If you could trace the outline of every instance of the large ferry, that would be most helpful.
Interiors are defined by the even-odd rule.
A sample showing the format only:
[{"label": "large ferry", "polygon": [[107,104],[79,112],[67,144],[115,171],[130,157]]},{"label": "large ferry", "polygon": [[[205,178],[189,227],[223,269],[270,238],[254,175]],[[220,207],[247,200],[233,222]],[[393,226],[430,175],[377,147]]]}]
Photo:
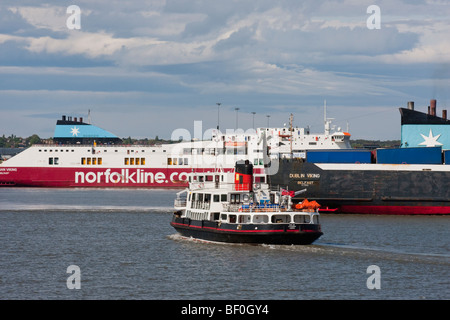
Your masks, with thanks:
[{"label": "large ferry", "polygon": [[282,189],[272,190],[267,182],[263,174],[258,177],[253,174],[253,166],[247,159],[246,161],[237,161],[234,172],[193,173],[189,174],[189,187],[178,193],[174,205],[175,210],[171,224],[182,236],[210,241],[236,243],[267,244],[298,244],[303,245],[312,243],[322,235],[321,228],[319,222],[318,203],[312,208],[296,210],[291,200],[292,193]]},{"label": "large ferry", "polygon": [[[83,118],[66,116],[57,121],[52,144],[41,144],[32,146],[0,164],[0,186],[15,187],[128,187],[150,188],[161,187],[187,187],[187,173],[219,170],[234,170],[235,161],[242,159],[251,160],[257,173],[264,169],[263,155],[269,151],[273,160],[288,156],[304,157],[307,150],[320,149],[333,149],[350,148],[350,134],[338,130],[332,132],[329,120],[325,124],[325,132],[321,134],[312,134],[309,128],[299,128],[292,125],[292,114],[289,127],[275,128],[259,128],[255,130],[227,130],[223,134],[219,129],[209,130],[212,134],[206,139],[201,139],[203,133],[193,135],[201,138],[192,139],[185,129],[175,132],[173,136],[184,135],[184,141],[171,144],[153,145],[124,145],[119,137],[90,123],[84,122]],[[276,171],[279,162],[273,161],[272,174]]]},{"label": "large ferry", "polygon": [[318,202],[329,211],[339,213],[384,214],[450,214],[450,122],[447,118],[447,111],[443,109],[441,118],[436,111],[436,100],[432,99],[427,113],[414,110],[414,102],[408,102],[407,108],[400,108],[401,120],[401,147],[391,149],[363,150],[309,150],[304,158],[293,157],[280,159],[279,169],[271,178],[273,184],[287,187],[291,190],[306,188],[306,192],[295,200],[300,201],[304,197]]}]

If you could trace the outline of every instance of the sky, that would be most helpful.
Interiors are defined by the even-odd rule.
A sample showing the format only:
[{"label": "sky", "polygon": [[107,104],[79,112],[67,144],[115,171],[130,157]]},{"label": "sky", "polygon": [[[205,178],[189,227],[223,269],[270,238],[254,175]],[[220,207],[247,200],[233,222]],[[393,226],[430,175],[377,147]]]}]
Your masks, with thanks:
[{"label": "sky", "polygon": [[[414,101],[416,110],[426,112],[430,99],[437,99],[437,114],[450,107],[450,0],[381,1],[347,0],[320,1],[314,0],[238,0],[157,0],[153,1],[93,0],[48,1],[22,0],[0,0],[0,134],[26,137],[36,133],[42,138],[52,138],[56,121],[64,115],[87,119],[89,109],[92,123],[121,137],[169,139],[176,129],[183,128],[193,132],[195,121],[201,121],[203,130],[220,126],[221,130],[240,128],[246,130],[253,127],[279,127],[289,123],[290,113],[294,118],[294,126],[303,127],[310,126],[312,132],[322,133],[324,129],[324,100],[327,106],[327,118],[333,118],[334,125],[350,132],[353,139],[388,140],[400,139],[400,116],[398,108],[407,106],[407,101]],[[67,9],[72,5],[78,6],[80,13]],[[379,7],[379,12],[367,9],[373,5]]]}]

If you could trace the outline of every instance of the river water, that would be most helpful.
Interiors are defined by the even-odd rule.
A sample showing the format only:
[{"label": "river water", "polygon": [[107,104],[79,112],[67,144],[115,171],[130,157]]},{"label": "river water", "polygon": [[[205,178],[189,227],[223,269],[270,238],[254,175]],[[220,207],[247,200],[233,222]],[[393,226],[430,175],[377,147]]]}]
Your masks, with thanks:
[{"label": "river water", "polygon": [[1,188],[0,196],[0,299],[89,299],[212,300],[268,300],[343,299],[347,300],[386,299],[411,299],[450,300],[450,263],[449,244],[450,216],[379,216],[322,214],[321,222],[324,235],[312,245],[302,246],[244,245],[208,243],[180,237],[170,225],[173,200],[177,190],[120,189],[55,189]]}]

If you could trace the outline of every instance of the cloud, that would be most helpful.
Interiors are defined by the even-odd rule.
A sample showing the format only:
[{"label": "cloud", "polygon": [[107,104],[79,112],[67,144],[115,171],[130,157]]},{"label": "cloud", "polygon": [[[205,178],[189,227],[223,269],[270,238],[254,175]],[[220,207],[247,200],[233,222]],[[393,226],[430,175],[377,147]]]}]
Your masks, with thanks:
[{"label": "cloud", "polygon": [[[216,117],[215,102],[223,102],[223,115],[233,125],[233,106],[239,106],[243,112],[257,111],[257,115],[271,114],[271,122],[286,121],[286,113],[298,110],[314,119],[325,97],[329,104],[339,106],[342,116],[355,110],[393,108],[394,112],[408,100],[429,101],[431,95],[444,98],[450,77],[448,71],[450,48],[448,42],[450,6],[444,1],[376,1],[381,9],[381,30],[370,30],[366,28],[367,8],[374,1],[336,0],[321,1],[271,0],[251,1],[161,0],[157,1],[77,0],[82,12],[81,30],[68,30],[66,24],[68,3],[54,0],[39,4],[30,0],[21,1],[5,0],[0,5],[0,93],[2,118],[8,108],[22,109],[24,114],[55,114],[60,108],[77,112],[77,105],[86,110],[89,105],[100,107],[103,118],[119,126],[113,117],[122,118],[125,109],[134,121],[143,115],[154,117],[152,110],[156,110],[161,124],[168,121],[177,126],[184,120],[194,120],[196,110],[214,126]],[[5,128],[8,124],[0,119],[0,127]],[[123,130],[136,130],[135,126],[128,126]],[[161,132],[168,129],[160,125]]]}]

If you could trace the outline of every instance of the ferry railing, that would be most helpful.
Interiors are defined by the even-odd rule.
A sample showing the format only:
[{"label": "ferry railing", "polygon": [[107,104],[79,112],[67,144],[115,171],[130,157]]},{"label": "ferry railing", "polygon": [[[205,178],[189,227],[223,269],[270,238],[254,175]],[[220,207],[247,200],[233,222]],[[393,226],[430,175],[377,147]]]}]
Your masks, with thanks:
[{"label": "ferry railing", "polygon": [[187,200],[185,199],[175,199],[174,202],[174,206],[177,207],[185,207],[187,203]]},{"label": "ferry railing", "polygon": [[288,208],[281,206],[278,204],[247,204],[249,205],[243,204],[223,204],[224,211],[231,212],[241,212],[250,213],[273,212],[284,212],[288,211]]}]

